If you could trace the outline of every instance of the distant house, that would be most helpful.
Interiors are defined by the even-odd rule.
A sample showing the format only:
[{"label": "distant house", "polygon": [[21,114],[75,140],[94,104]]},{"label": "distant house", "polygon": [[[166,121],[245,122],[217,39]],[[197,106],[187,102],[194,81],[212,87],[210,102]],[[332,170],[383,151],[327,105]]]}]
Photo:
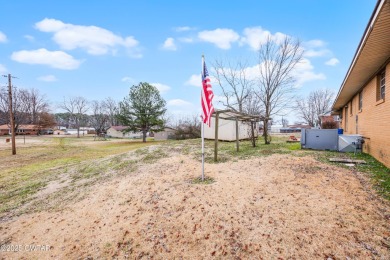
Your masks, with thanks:
[{"label": "distant house", "polygon": [[127,126],[112,126],[107,130],[107,134],[109,137],[122,138],[142,138],[142,132],[135,132],[137,133],[131,132],[124,132],[122,131],[128,128]]},{"label": "distant house", "polygon": [[[53,130],[49,128],[41,128],[37,125],[19,125],[17,129],[15,134],[18,135],[29,135],[48,134],[53,134]],[[11,133],[9,126],[6,124],[4,125],[0,125],[0,135],[7,135]]]},{"label": "distant house", "polygon": [[[66,129],[65,131],[64,129],[64,134],[67,135],[77,135],[78,131],[78,129]],[[81,135],[85,135],[89,133],[88,132],[87,130],[79,130],[79,134]]]},{"label": "distant house", "polygon": [[175,129],[169,127],[165,127],[164,130],[164,131],[159,132],[155,132],[154,135],[154,139],[157,140],[162,140],[175,139]]},{"label": "distant house", "polygon": [[63,130],[54,130],[54,133],[52,134],[57,135],[64,135],[65,133],[65,131]]},{"label": "distant house", "polygon": [[289,125],[280,129],[280,133],[299,133],[303,130],[301,129],[310,129],[311,127],[310,125],[296,124],[294,125]]},{"label": "distant house", "polygon": [[10,129],[8,125],[6,124],[2,125],[0,125],[0,135],[6,135],[10,134]]},{"label": "distant house", "polygon": [[341,120],[341,126],[346,134],[358,134],[362,135],[365,141],[363,148],[363,152],[367,152],[390,168],[390,99],[386,100],[385,95],[389,96],[390,66],[390,0],[378,0],[369,22],[359,44],[353,59],[340,88],[332,108],[334,114],[339,115]]},{"label": "distant house", "polygon": [[282,128],[283,128],[283,125],[278,125],[274,124],[276,125],[269,125],[268,128],[269,132],[272,133],[280,133]]}]

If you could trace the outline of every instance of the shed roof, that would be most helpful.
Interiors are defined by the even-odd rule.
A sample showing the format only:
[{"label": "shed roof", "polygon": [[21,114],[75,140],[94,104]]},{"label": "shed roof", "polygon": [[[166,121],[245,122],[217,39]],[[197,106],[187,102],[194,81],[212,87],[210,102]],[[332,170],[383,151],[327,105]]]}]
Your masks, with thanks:
[{"label": "shed roof", "polygon": [[378,0],[369,22],[359,44],[354,57],[347,73],[338,93],[335,101],[333,105],[333,111],[338,111],[359,91],[367,84],[367,82],[381,70],[383,65],[389,60],[390,54],[390,35],[389,31],[390,25],[390,0]]},{"label": "shed roof", "polygon": [[218,112],[218,115],[219,119],[230,120],[234,120],[238,119],[240,121],[253,121],[258,122],[263,120],[265,118],[264,117],[256,115],[251,115],[244,113],[239,112],[231,110],[215,110],[213,114],[212,113],[212,117],[215,117]]}]

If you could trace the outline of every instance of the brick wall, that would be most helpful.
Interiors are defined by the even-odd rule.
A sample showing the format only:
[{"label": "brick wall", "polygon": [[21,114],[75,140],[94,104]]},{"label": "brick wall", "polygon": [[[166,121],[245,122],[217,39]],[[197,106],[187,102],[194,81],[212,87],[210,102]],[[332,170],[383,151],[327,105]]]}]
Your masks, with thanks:
[{"label": "brick wall", "polygon": [[390,167],[390,64],[387,64],[386,69],[386,90],[385,99],[377,102],[377,77],[375,77],[362,89],[363,99],[362,109],[359,112],[359,92],[346,105],[343,110],[342,121],[342,126],[345,134],[361,134],[365,139],[365,143],[363,147],[363,152],[369,153],[388,167]]}]

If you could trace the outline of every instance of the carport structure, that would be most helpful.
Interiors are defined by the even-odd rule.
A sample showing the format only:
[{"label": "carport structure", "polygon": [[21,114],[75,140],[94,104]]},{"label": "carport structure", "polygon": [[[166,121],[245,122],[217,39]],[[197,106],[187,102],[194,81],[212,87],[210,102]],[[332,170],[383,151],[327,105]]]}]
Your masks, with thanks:
[{"label": "carport structure", "polygon": [[215,118],[215,131],[214,158],[214,162],[218,161],[218,137],[219,121],[220,119],[227,120],[235,121],[236,145],[236,150],[238,153],[239,149],[239,121],[244,122],[249,122],[251,125],[251,133],[250,137],[252,140],[252,144],[254,144],[255,134],[255,127],[256,123],[264,120],[264,117],[260,116],[252,115],[231,110],[215,110],[212,116],[213,117]]}]

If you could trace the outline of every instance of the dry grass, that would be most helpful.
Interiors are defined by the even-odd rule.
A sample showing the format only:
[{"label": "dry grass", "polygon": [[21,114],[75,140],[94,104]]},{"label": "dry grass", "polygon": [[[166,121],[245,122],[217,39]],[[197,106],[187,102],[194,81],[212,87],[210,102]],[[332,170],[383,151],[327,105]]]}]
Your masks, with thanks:
[{"label": "dry grass", "polygon": [[[40,191],[40,201],[49,201],[57,199],[62,202],[53,207],[44,207],[37,211],[2,221],[0,225],[0,241],[11,244],[39,244],[50,245],[50,251],[21,252],[17,253],[6,252],[1,257],[8,258],[120,258],[142,259],[153,258],[171,259],[175,258],[194,259],[211,258],[248,259],[252,258],[273,259],[390,259],[390,207],[388,202],[377,196],[366,175],[357,171],[321,162],[314,157],[316,153],[297,151],[292,147],[276,147],[277,153],[264,153],[260,150],[236,154],[227,148],[220,154],[225,158],[225,162],[206,164],[206,175],[215,181],[206,185],[193,184],[192,181],[201,175],[196,141],[168,143],[112,156],[96,158],[82,164],[68,167],[68,172],[55,178]],[[71,190],[71,182],[79,182],[75,189]],[[81,184],[93,180],[83,190]],[[67,199],[76,194],[83,194],[75,199]]]}]

